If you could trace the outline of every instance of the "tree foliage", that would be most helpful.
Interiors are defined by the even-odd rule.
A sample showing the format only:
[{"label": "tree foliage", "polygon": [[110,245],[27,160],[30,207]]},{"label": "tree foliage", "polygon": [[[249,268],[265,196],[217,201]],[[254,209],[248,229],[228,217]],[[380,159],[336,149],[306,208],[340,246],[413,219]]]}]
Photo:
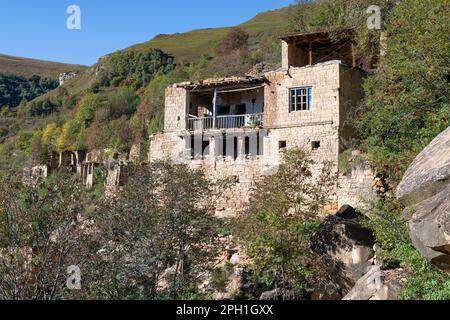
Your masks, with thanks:
[{"label": "tree foliage", "polygon": [[423,299],[430,300],[450,300],[450,275],[446,274],[430,264],[413,246],[409,237],[407,221],[401,217],[404,209],[395,199],[388,198],[380,199],[374,199],[370,206],[370,210],[365,210],[364,213],[368,218],[363,221],[363,224],[373,230],[377,243],[380,247],[380,251],[378,255],[384,268],[394,267],[399,265],[414,274],[407,278],[405,285],[400,295],[402,299],[415,300]]},{"label": "tree foliage", "polygon": [[28,79],[22,77],[11,75],[6,75],[0,74],[0,109],[5,106],[16,107],[23,101],[30,101],[37,97],[42,95],[49,91],[55,89],[58,85],[57,81],[45,78],[35,75]]},{"label": "tree foliage", "polygon": [[101,66],[98,76],[100,84],[104,86],[110,86],[108,85],[118,86],[124,82],[128,82],[128,84],[132,84],[135,88],[139,88],[145,86],[159,73],[166,73],[174,68],[173,58],[162,51],[158,49],[149,49],[147,50],[131,50],[118,52],[106,57],[100,62]]},{"label": "tree foliage", "polygon": [[96,241],[99,251],[90,271],[89,297],[115,299],[119,298],[135,299],[182,298],[186,290],[193,289],[205,270],[209,269],[215,257],[215,252],[218,247],[218,229],[220,222],[214,215],[214,208],[203,202],[215,193],[215,187],[200,170],[191,170],[185,165],[177,165],[164,161],[153,163],[145,167],[134,167],[124,189],[113,202],[108,201],[100,204],[93,216],[99,229]]},{"label": "tree foliage", "polygon": [[445,1],[441,0],[422,1],[416,0],[405,0],[400,3],[392,13],[388,23],[388,52],[385,61],[385,71],[368,79],[365,84],[366,102],[359,121],[359,129],[365,139],[372,162],[379,173],[387,178],[393,187],[399,182],[404,172],[415,156],[437,135],[450,125],[450,114],[448,76],[448,67],[450,60],[450,51],[448,37],[449,21],[444,9]]},{"label": "tree foliage", "polygon": [[1,175],[0,180],[0,299],[27,300],[67,299],[70,295],[66,288],[67,270],[68,266],[82,263],[76,259],[77,250],[82,237],[74,231],[79,224],[76,216],[82,212],[84,201],[84,195],[82,187],[71,177],[55,175],[47,180],[39,182],[35,188],[28,187],[13,178]]},{"label": "tree foliage", "polygon": [[264,283],[273,288],[282,289],[284,299],[300,298],[305,297],[306,291],[311,288],[320,281],[321,269],[319,259],[310,249],[309,240],[319,223],[319,214],[329,198],[329,192],[334,180],[328,164],[323,164],[322,172],[317,178],[317,183],[312,177],[311,168],[313,163],[304,152],[298,149],[291,149],[284,154],[284,159],[277,173],[272,176],[267,177],[256,185],[249,210],[234,223],[235,232],[252,261],[250,268],[255,277],[256,281]]}]

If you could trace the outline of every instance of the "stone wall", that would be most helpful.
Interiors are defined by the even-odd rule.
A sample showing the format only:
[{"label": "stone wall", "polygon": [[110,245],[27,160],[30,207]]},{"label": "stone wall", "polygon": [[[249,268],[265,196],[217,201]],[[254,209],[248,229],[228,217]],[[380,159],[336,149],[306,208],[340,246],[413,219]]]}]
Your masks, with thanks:
[{"label": "stone wall", "polygon": [[170,159],[175,162],[184,162],[186,153],[185,142],[182,137],[182,133],[171,132],[173,133],[161,133],[150,136],[150,145],[148,158],[149,162],[157,160],[166,159]]},{"label": "stone wall", "polygon": [[362,208],[366,207],[368,201],[372,199],[376,193],[374,184],[376,179],[372,170],[364,161],[358,161],[358,162],[351,164],[351,168],[348,173],[339,175],[337,192],[338,198],[338,206],[349,205],[355,208]]},{"label": "stone wall", "polygon": [[171,86],[166,89],[165,110],[165,121],[164,128],[165,132],[180,130],[184,130],[186,126],[187,119],[188,103],[188,90],[174,86]]},{"label": "stone wall", "polygon": [[[282,128],[325,123],[339,126],[339,87],[340,89],[339,76],[340,65],[337,61],[333,63],[297,68],[290,68],[289,71],[281,71],[271,72],[266,75],[270,83],[266,89],[265,94],[264,126],[267,128]],[[290,104],[289,89],[304,86],[312,87],[313,93],[312,111],[306,111],[289,112]]]}]

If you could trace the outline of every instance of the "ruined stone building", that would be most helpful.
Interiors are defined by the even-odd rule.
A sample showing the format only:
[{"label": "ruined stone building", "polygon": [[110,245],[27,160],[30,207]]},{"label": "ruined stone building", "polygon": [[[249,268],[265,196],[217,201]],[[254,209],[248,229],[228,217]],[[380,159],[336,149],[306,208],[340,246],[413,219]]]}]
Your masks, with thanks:
[{"label": "ruined stone building", "polygon": [[[299,147],[311,153],[312,159],[318,164],[329,161],[337,168],[339,154],[348,148],[353,135],[352,120],[352,109],[363,99],[362,83],[365,72],[357,66],[362,64],[356,54],[353,41],[333,42],[325,32],[315,32],[282,36],[282,68],[259,75],[204,80],[196,83],[188,82],[173,84],[166,89],[166,98],[164,132],[151,137],[149,160],[169,158],[177,162],[184,162],[195,168],[202,168],[210,178],[234,177],[237,184],[222,209],[224,214],[231,213],[246,204],[255,179],[275,172],[281,160],[281,153],[285,148]],[[351,185],[357,186],[359,182],[343,179],[347,187],[337,188],[337,194],[334,200],[336,207],[339,202],[339,190],[346,190],[346,194],[340,196],[350,201]],[[356,175],[364,184],[366,177],[365,168],[361,168]]]}]

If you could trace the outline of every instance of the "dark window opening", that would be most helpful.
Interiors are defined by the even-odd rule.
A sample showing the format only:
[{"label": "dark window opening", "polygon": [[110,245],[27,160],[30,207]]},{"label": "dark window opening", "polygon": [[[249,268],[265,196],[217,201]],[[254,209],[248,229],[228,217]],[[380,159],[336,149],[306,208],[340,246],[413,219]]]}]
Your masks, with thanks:
[{"label": "dark window opening", "polygon": [[207,141],[203,141],[202,144],[202,151],[203,159],[205,159],[205,157],[208,157],[210,152],[210,143],[208,139]]},{"label": "dark window opening", "polygon": [[263,155],[263,139],[262,139],[260,134],[258,131],[257,136],[257,155],[259,156]]},{"label": "dark window opening", "polygon": [[194,146],[195,140],[194,135],[191,135],[190,138],[190,144],[189,148],[190,146],[191,155],[191,159],[194,159],[195,157],[195,150]]},{"label": "dark window opening", "polygon": [[238,157],[238,138],[236,137],[234,137],[234,159],[235,161]]},{"label": "dark window opening", "polygon": [[248,155],[246,156],[250,155],[250,139],[249,137],[245,137],[245,155]]},{"label": "dark window opening", "polygon": [[227,136],[223,135],[222,146],[222,156],[226,157],[227,153],[227,144],[226,137]]},{"label": "dark window opening", "polygon": [[218,116],[221,116],[230,115],[231,111],[231,110],[230,106],[219,106],[218,111]]},{"label": "dark window opening", "polygon": [[279,141],[279,148],[280,150],[288,148],[287,147],[287,142],[285,141]]},{"label": "dark window opening", "polygon": [[311,144],[313,152],[314,151],[319,149],[321,145],[321,142],[319,141],[313,141]]},{"label": "dark window opening", "polygon": [[246,113],[246,104],[240,104],[236,106],[236,115],[245,115]]}]

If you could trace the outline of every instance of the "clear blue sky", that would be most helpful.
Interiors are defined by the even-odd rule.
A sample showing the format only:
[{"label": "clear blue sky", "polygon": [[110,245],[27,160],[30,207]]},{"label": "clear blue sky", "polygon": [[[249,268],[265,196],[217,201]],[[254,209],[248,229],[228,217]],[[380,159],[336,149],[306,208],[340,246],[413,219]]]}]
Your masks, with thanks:
[{"label": "clear blue sky", "polygon": [[[280,8],[291,4],[295,0],[135,0],[12,0],[0,2],[0,53],[10,55],[70,63],[93,65],[99,57],[134,44],[144,42],[161,33],[168,34],[202,28],[230,26],[242,23],[260,12]],[[81,30],[67,30],[66,21],[69,16],[66,12],[67,7],[73,4],[81,7],[82,21]]]}]

